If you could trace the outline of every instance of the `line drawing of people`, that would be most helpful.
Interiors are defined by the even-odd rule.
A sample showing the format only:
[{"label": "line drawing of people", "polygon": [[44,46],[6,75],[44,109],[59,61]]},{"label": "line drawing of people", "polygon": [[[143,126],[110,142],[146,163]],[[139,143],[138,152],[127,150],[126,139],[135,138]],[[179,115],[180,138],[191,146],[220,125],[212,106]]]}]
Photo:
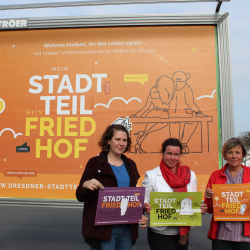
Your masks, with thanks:
[{"label": "line drawing of people", "polygon": [[[195,117],[203,118],[207,116],[203,114],[195,103],[194,99],[194,95],[191,87],[187,82],[191,76],[189,73],[185,73],[180,71],[178,71],[173,74],[172,79],[175,87],[175,91],[174,98],[171,100],[169,110],[169,118],[176,118],[174,117],[182,118],[191,118]],[[189,153],[189,149],[187,145],[198,125],[198,122],[193,122],[186,120],[188,121],[178,123],[180,127],[179,132],[179,138],[183,145],[183,153]],[[174,135],[170,128],[171,133],[170,136],[178,137]]]},{"label": "line drawing of people", "polygon": [[153,110],[162,110],[168,113],[166,113],[167,117],[165,118],[168,118],[168,114],[169,104],[172,99],[174,95],[174,85],[172,79],[165,75],[163,75],[158,78],[155,85],[150,89],[150,92],[145,105],[142,109],[137,112],[133,117],[147,117],[148,114]]},{"label": "line drawing of people", "polygon": [[[191,76],[189,73],[185,73],[181,71],[176,71],[171,78],[166,75],[160,76],[157,80],[155,85],[151,88],[145,106],[135,114],[131,115],[130,118],[155,117],[159,118],[170,119],[169,122],[155,122],[147,123],[143,129],[134,134],[137,135],[135,147],[135,153],[147,153],[142,148],[142,143],[150,133],[157,131],[169,126],[170,137],[176,137],[183,143],[183,154],[189,154],[189,149],[187,145],[193,134],[198,126],[198,122],[189,121],[188,118],[202,118],[206,117],[199,109],[194,100],[194,95],[191,87],[187,82]],[[188,121],[176,122],[171,122],[171,118],[187,118]],[[178,130],[172,129],[170,128],[177,124],[179,128]],[[153,111],[164,111],[159,113],[159,115],[154,115],[158,112],[150,113]]]},{"label": "line drawing of people", "polygon": [[[130,116],[131,118],[134,117],[151,117],[150,112],[154,110],[159,111],[163,111],[164,113],[165,118],[169,118],[169,112],[168,114],[169,104],[170,102],[174,96],[174,85],[172,79],[165,75],[163,75],[158,78],[155,85],[150,89],[150,92],[146,102],[145,106],[135,114]],[[137,135],[137,136],[135,148],[135,152],[136,154],[138,150],[139,152],[140,153],[146,153],[141,147],[142,142],[145,140],[148,135],[148,134],[161,129],[169,125],[167,124],[169,123],[147,123],[143,131],[139,131],[139,132],[134,134]]]}]

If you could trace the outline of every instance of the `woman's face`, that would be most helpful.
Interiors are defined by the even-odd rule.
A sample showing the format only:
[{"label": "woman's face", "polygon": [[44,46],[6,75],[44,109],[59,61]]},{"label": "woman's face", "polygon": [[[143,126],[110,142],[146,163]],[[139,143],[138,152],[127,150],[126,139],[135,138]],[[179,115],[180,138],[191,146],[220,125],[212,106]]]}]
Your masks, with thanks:
[{"label": "woman's face", "polygon": [[241,146],[237,145],[239,146],[237,146],[227,151],[224,157],[227,162],[228,162],[228,166],[232,168],[236,168],[240,166],[243,159],[243,154]]},{"label": "woman's face", "polygon": [[180,153],[180,147],[176,146],[169,146],[171,145],[167,146],[165,151],[163,155],[163,160],[166,166],[172,170],[177,167],[178,163],[179,163]]},{"label": "woman's face", "polygon": [[118,154],[120,155],[126,150],[127,146],[127,136],[126,132],[122,131],[116,131],[115,129],[114,134],[114,135],[110,141],[108,141],[108,142],[110,146],[110,152],[113,154],[118,155]]}]

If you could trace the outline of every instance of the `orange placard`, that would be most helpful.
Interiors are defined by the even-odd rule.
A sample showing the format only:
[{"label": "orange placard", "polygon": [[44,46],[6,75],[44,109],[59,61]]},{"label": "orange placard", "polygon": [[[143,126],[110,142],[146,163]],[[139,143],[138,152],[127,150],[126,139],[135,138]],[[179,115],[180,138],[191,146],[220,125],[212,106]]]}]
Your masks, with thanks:
[{"label": "orange placard", "polygon": [[[133,143],[131,151],[127,156],[136,162],[141,177],[140,184],[146,171],[158,166],[161,159],[160,151],[163,140],[169,137],[180,138],[184,148],[181,162],[189,167],[197,174],[199,192],[204,190],[210,174],[219,167],[218,131],[220,131],[218,120],[217,90],[218,86],[217,71],[217,40],[215,26],[171,26],[80,28],[63,29],[0,31],[0,141],[1,145],[0,160],[0,192],[2,197],[45,198],[54,198],[75,199],[75,191],[86,164],[90,158],[99,154],[98,142],[105,128],[112,123],[123,124],[129,131]],[[35,175],[24,174],[33,172]]]},{"label": "orange placard", "polygon": [[227,184],[221,185],[217,184],[213,184],[212,187],[214,192],[213,201],[214,221],[250,221],[250,184]]}]

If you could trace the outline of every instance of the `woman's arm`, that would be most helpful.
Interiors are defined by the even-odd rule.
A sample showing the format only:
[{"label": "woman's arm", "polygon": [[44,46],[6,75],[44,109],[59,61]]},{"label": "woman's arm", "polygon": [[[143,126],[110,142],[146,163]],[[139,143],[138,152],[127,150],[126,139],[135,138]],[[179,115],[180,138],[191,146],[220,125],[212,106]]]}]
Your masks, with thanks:
[{"label": "woman's arm", "polygon": [[95,176],[95,171],[96,161],[94,162],[93,158],[88,161],[88,162],[82,176],[78,187],[76,191],[76,197],[78,201],[83,202],[91,198],[91,192],[93,192],[95,190],[100,188],[104,188],[102,184],[94,178]]},{"label": "woman's arm", "polygon": [[144,179],[142,182],[143,187],[145,187],[145,192],[144,207],[144,211],[148,214],[149,214],[151,209],[150,202],[150,192],[153,191],[152,184],[150,178],[148,174],[148,172],[146,172]]},{"label": "woman's arm", "polygon": [[[192,170],[191,172],[191,182],[190,180],[191,186],[191,190],[193,190],[189,192],[197,192],[197,179],[195,174]],[[200,209],[201,209],[201,213],[204,214],[206,213],[208,208],[207,205],[208,204],[201,204]]]},{"label": "woman's arm", "polygon": [[213,213],[213,197],[214,193],[212,189],[211,175],[210,177],[206,188],[204,201],[208,208],[207,212],[211,214]]},{"label": "woman's arm", "polygon": [[195,174],[192,170],[191,172],[191,176],[190,185],[190,190],[187,192],[197,192],[197,179]]}]

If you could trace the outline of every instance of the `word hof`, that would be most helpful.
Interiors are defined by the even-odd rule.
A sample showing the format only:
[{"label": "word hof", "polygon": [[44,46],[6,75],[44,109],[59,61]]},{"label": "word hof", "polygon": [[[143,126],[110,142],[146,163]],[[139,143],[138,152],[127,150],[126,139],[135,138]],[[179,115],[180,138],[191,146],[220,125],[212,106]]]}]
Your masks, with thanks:
[{"label": "word hof", "polygon": [[[107,74],[92,74],[92,77],[85,74],[76,74],[75,81],[75,88],[73,89],[70,79],[68,75],[63,75],[55,95],[54,87],[55,83],[55,80],[59,79],[59,75],[48,75],[40,76],[36,75],[31,77],[29,81],[31,86],[28,92],[32,94],[39,94],[43,91],[45,86],[47,87],[47,93],[51,95],[41,95],[39,100],[44,101],[45,117],[26,117],[26,121],[25,136],[35,136],[39,135],[43,139],[37,138],[36,141],[36,158],[41,158],[41,151],[45,151],[47,154],[47,158],[52,158],[52,153],[53,151],[58,158],[68,158],[72,153],[74,158],[80,158],[80,151],[86,151],[86,147],[82,145],[88,143],[88,139],[78,137],[88,137],[94,134],[96,130],[96,122],[92,117],[84,116],[85,115],[93,115],[93,110],[85,110],[85,95],[76,96],[71,94],[85,93],[91,90],[92,86],[92,78],[96,79],[96,92],[102,92],[102,79],[107,77]],[[63,138],[56,141],[52,139],[44,139],[49,136],[52,137],[72,137],[69,139]],[[59,148],[62,144],[65,149],[62,153]],[[64,91],[72,95],[59,95]],[[62,115],[56,117],[56,120],[48,115]],[[81,118],[70,116],[68,115],[76,115],[81,114]],[[71,105],[71,109],[69,109],[70,103]],[[60,117],[65,115],[67,117]]]}]

